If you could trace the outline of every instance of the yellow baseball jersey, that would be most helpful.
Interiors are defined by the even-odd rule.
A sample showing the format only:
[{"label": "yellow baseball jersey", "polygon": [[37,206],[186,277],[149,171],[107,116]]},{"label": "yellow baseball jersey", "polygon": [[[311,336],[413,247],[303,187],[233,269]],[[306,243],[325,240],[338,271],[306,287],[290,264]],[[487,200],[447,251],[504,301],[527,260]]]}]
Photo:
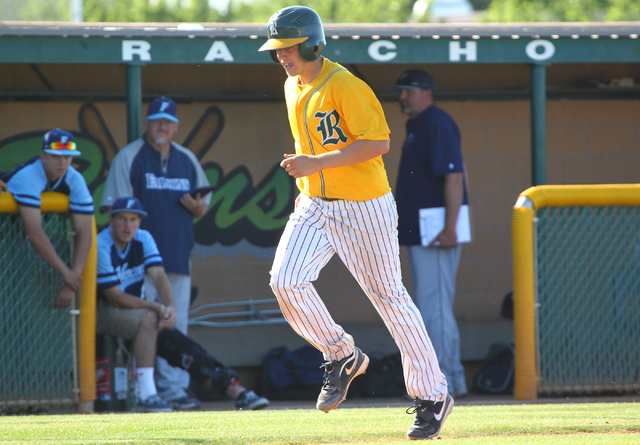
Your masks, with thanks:
[{"label": "yellow baseball jersey", "polygon": [[[356,77],[341,65],[324,58],[322,69],[318,77],[304,87],[298,84],[299,76],[289,77],[285,83],[285,95],[289,120],[297,154],[316,155],[341,149],[357,140],[389,140],[389,129],[380,103],[370,87],[364,82]],[[297,185],[301,192],[313,197],[362,201],[380,197],[389,192],[390,188],[382,156],[353,165],[323,170],[315,174],[297,179]]]}]

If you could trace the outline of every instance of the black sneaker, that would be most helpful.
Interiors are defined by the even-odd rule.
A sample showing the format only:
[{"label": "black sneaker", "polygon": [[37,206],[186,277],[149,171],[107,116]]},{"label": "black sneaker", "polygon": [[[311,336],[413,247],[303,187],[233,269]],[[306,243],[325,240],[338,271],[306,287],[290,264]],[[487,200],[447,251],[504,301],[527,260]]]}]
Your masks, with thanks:
[{"label": "black sneaker", "polygon": [[416,415],[412,426],[407,433],[407,437],[412,440],[431,439],[437,437],[446,419],[453,409],[454,400],[448,393],[445,402],[435,402],[416,399],[415,406],[407,409],[407,413]]},{"label": "black sneaker", "polygon": [[265,408],[269,405],[269,401],[265,398],[257,395],[254,391],[246,390],[237,398],[236,403],[236,410],[259,410]]},{"label": "black sneaker", "polygon": [[325,369],[323,386],[317,400],[316,408],[326,413],[337,408],[340,403],[345,400],[350,383],[357,376],[365,373],[369,363],[369,357],[356,347],[353,354],[338,361],[327,362],[321,366]]}]

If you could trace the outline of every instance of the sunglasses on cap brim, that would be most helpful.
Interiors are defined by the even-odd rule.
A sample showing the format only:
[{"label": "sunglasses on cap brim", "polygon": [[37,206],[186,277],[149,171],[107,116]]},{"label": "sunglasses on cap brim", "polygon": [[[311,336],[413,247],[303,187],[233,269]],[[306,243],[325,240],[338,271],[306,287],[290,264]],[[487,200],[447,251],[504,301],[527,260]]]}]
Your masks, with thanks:
[{"label": "sunglasses on cap brim", "polygon": [[54,150],[75,150],[76,148],[76,143],[72,141],[66,142],[68,143],[63,143],[59,141],[55,141],[57,142],[51,142],[48,146],[47,148]]}]

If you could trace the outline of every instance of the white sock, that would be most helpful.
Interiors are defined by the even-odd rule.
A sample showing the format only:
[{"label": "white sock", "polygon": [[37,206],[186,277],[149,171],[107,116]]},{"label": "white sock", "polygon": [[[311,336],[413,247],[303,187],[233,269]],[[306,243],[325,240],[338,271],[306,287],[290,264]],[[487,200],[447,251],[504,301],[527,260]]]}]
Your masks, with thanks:
[{"label": "white sock", "polygon": [[145,400],[150,397],[157,394],[157,390],[155,385],[154,376],[154,367],[146,367],[144,368],[137,368],[138,383],[139,387],[140,395],[140,399],[144,401]]}]

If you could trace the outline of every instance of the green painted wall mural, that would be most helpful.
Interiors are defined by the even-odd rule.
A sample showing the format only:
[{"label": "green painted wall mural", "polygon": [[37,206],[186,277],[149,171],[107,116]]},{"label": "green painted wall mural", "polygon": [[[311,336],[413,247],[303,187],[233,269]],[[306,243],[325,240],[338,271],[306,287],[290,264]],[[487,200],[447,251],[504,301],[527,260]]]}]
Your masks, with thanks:
[{"label": "green painted wall mural", "polygon": [[[272,257],[279,238],[292,210],[296,190],[294,182],[276,162],[263,178],[256,182],[246,166],[239,165],[226,174],[219,164],[210,161],[202,164],[209,181],[216,189],[212,194],[209,207],[205,214],[194,220],[196,241],[195,254],[202,257],[212,257],[217,255],[232,256],[247,253],[260,257]],[[78,109],[78,129],[70,129],[83,155],[73,160],[73,166],[83,174],[96,204],[96,218],[99,230],[108,224],[108,214],[98,209],[110,164],[119,149],[98,108],[92,103],[85,103]],[[224,128],[224,114],[218,106],[211,106],[204,111],[181,145],[193,151],[201,161],[211,149]],[[42,136],[49,128],[17,134],[0,141],[0,170],[5,173],[40,152]]]}]

